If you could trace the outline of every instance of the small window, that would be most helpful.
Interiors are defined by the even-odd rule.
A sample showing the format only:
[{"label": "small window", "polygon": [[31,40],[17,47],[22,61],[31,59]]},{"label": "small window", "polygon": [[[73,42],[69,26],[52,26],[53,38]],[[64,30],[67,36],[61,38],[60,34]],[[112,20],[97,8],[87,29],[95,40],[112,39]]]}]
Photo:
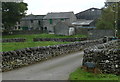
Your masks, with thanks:
[{"label": "small window", "polygon": [[53,20],[51,19],[49,21],[51,25],[53,22]]},{"label": "small window", "polygon": [[20,21],[17,23],[20,24]]},{"label": "small window", "polygon": [[21,29],[19,25],[18,28],[19,29]]},{"label": "small window", "polygon": [[64,21],[64,19],[60,19],[63,21]]},{"label": "small window", "polygon": [[17,28],[15,25],[14,29],[16,30]]},{"label": "small window", "polygon": [[43,28],[46,30],[47,30],[47,27]]},{"label": "small window", "polygon": [[41,25],[41,21],[38,21],[38,25]]},{"label": "small window", "polygon": [[31,20],[31,23],[33,23],[33,20]]}]

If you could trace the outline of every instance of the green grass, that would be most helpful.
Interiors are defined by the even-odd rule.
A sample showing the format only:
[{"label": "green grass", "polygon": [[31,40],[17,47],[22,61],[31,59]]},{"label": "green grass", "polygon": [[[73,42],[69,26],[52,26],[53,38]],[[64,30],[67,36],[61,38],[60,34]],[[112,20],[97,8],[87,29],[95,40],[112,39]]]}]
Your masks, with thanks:
[{"label": "green grass", "polygon": [[42,42],[44,41],[40,42],[33,42],[33,38],[67,38],[82,37],[87,37],[84,35],[80,35],[66,36],[62,36],[51,34],[32,34],[30,35],[9,35],[1,37],[3,38],[25,38],[26,40],[26,42],[20,42],[16,43],[18,42],[10,43],[4,43],[0,44],[2,46],[2,50],[0,51],[9,51],[16,50],[29,47],[46,46],[51,45],[63,44],[69,43],[71,42],[56,42],[48,41]]},{"label": "green grass", "polygon": [[110,74],[95,74],[86,72],[83,70],[79,68],[78,69],[70,74],[69,79],[72,80],[118,80],[118,76]]},{"label": "green grass", "polygon": [[33,38],[69,38],[82,37],[87,37],[84,35],[80,35],[66,36],[61,36],[63,35],[59,36],[61,35],[48,34],[34,34],[30,35],[11,35],[1,37],[3,38],[26,38],[27,40],[27,42],[32,42]]},{"label": "green grass", "polygon": [[10,43],[4,43],[0,44],[2,46],[2,50],[0,50],[1,51],[9,51],[16,50],[29,47],[45,46],[51,45],[64,44],[69,43],[71,42],[56,42],[48,41],[42,42],[44,41],[40,42],[33,42],[33,38],[67,38],[82,37],[87,37],[84,35],[80,35],[66,36],[62,36],[51,34],[33,34],[29,35],[9,35],[1,37],[3,38],[25,38],[26,40],[26,42],[20,42],[16,43],[18,42]]},{"label": "green grass", "polygon": [[63,44],[70,43],[68,42],[55,42],[47,41],[45,42],[23,42],[15,43],[17,42],[11,43],[2,43],[2,51],[9,51],[21,49],[25,48],[29,47],[27,48],[31,47],[44,46],[52,45]]}]

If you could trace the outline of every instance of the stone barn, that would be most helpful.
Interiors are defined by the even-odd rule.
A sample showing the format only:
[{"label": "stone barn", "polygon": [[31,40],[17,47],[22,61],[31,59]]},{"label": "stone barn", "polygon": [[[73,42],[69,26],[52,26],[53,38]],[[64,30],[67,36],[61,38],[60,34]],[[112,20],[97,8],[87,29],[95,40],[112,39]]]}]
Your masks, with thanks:
[{"label": "stone barn", "polygon": [[58,35],[74,35],[75,34],[75,30],[74,26],[70,23],[66,22],[59,22],[55,25],[54,30],[55,34]]},{"label": "stone barn", "polygon": [[80,12],[76,14],[77,19],[81,19],[92,20],[98,19],[101,15],[102,9],[95,8],[92,8],[88,9],[84,11]]},{"label": "stone barn", "polygon": [[44,22],[44,28],[46,28],[48,32],[49,33],[53,33],[54,35],[54,26],[59,22],[63,21],[64,23],[64,21],[70,23],[75,22],[77,19],[74,13],[72,12],[51,12],[53,13],[49,13],[43,18]]}]

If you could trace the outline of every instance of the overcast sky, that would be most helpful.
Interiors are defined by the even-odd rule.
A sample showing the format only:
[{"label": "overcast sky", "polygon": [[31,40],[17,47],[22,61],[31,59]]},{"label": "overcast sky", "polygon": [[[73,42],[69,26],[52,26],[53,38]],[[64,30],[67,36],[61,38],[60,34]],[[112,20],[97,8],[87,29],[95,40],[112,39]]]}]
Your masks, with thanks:
[{"label": "overcast sky", "polygon": [[104,5],[105,0],[24,0],[24,2],[28,3],[28,9],[27,14],[32,14],[30,13],[37,15],[43,15],[48,13],[49,12],[66,12],[73,11],[75,14],[81,11],[83,11],[90,8],[94,7],[95,8],[102,8]]}]

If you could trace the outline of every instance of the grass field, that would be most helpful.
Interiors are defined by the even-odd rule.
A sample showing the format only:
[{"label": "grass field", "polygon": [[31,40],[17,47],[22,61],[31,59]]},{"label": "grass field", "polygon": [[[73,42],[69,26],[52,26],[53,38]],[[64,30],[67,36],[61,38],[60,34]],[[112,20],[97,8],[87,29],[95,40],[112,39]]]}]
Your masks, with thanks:
[{"label": "grass field", "polygon": [[52,45],[63,44],[70,43],[68,42],[54,42],[48,41],[50,42],[45,41],[47,42],[23,42],[15,43],[17,42],[11,43],[2,43],[2,51],[9,51],[16,50],[24,48],[31,47],[44,46]]},{"label": "grass field", "polygon": [[79,68],[78,69],[70,74],[69,79],[72,80],[118,80],[118,76],[110,74],[95,74],[86,72],[83,70]]},{"label": "grass field", "polygon": [[51,45],[63,44],[69,43],[71,42],[56,42],[48,41],[42,42],[44,41],[40,42],[33,42],[33,38],[67,38],[82,37],[87,37],[84,35],[80,35],[66,36],[62,36],[50,34],[34,34],[32,35],[11,35],[1,37],[3,38],[24,38],[28,41],[24,42],[20,42],[16,43],[18,42],[10,43],[3,43],[1,44],[2,48],[1,51],[9,51],[16,50],[29,47],[46,46]]}]

